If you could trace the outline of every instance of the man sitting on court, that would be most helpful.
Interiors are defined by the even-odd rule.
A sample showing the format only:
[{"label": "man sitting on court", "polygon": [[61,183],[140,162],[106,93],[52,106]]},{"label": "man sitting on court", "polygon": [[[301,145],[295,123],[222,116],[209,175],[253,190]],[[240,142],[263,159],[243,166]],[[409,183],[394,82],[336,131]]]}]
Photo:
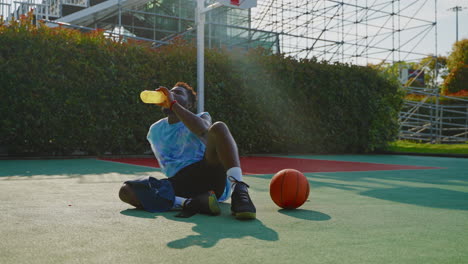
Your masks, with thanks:
[{"label": "man sitting on court", "polygon": [[[191,86],[183,82],[179,82],[170,90],[162,86],[157,89],[165,94],[167,98],[165,102],[159,104],[167,117],[156,122],[150,127],[147,138],[163,172],[169,178],[162,180],[157,180],[152,177],[125,182],[118,193],[121,200],[138,208],[153,212],[179,208],[183,210],[176,216],[183,217],[189,217],[197,213],[216,215],[220,214],[219,201],[226,201],[231,195],[231,212],[237,219],[255,219],[256,211],[248,192],[248,185],[242,180],[242,172],[236,143],[225,123],[221,122],[212,123],[209,113],[205,112],[195,114],[190,111],[196,104],[196,94]],[[161,206],[164,202],[160,198],[163,194],[168,197],[169,205]]]}]

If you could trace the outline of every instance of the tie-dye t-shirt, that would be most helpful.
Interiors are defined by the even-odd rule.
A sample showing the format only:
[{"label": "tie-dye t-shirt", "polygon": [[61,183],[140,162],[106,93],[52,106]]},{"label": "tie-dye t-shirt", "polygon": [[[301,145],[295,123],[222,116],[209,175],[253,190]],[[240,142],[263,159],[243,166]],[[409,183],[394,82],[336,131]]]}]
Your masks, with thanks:
[{"label": "tie-dye t-shirt", "polygon": [[[163,173],[168,177],[174,176],[178,171],[187,166],[203,159],[206,147],[204,143],[181,122],[169,125],[167,117],[158,121],[151,126],[147,135],[147,139],[151,145],[152,150],[159,163]],[[196,115],[200,117],[205,115],[211,118],[208,112],[204,112]]]}]

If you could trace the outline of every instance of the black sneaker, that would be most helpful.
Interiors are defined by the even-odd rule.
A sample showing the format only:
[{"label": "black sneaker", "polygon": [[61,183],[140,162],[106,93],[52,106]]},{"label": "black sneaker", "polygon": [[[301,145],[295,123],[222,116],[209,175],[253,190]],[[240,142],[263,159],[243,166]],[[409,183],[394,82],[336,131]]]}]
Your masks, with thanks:
[{"label": "black sneaker", "polygon": [[221,211],[215,194],[213,191],[211,191],[198,195],[185,201],[182,210],[176,217],[187,218],[192,216],[197,213],[201,213],[211,215],[219,215]]},{"label": "black sneaker", "polygon": [[255,219],[256,217],[256,209],[249,195],[248,190],[249,186],[246,183],[235,180],[232,176],[229,178],[231,182],[236,183],[231,197],[231,210],[232,214],[238,219],[242,220]]}]

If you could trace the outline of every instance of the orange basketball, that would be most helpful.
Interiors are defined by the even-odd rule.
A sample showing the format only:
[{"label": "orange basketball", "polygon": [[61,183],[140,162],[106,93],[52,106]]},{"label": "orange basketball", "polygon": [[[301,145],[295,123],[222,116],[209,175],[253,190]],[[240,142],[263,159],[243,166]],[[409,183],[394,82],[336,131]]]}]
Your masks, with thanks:
[{"label": "orange basketball", "polygon": [[299,207],[307,200],[309,193],[310,188],[309,183],[307,179],[300,171],[293,169],[284,169],[275,174],[270,183],[270,195],[275,204],[285,209],[294,209]]}]

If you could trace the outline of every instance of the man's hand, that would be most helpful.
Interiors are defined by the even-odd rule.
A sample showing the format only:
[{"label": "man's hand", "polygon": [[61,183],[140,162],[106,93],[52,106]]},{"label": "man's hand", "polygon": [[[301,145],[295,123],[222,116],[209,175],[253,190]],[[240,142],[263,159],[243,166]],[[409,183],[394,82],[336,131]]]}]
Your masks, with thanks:
[{"label": "man's hand", "polygon": [[166,97],[166,100],[163,102],[159,104],[156,105],[158,105],[168,109],[170,109],[171,105],[171,102],[174,101],[174,98],[172,94],[166,87],[161,86],[155,91],[160,91],[164,93]]}]

